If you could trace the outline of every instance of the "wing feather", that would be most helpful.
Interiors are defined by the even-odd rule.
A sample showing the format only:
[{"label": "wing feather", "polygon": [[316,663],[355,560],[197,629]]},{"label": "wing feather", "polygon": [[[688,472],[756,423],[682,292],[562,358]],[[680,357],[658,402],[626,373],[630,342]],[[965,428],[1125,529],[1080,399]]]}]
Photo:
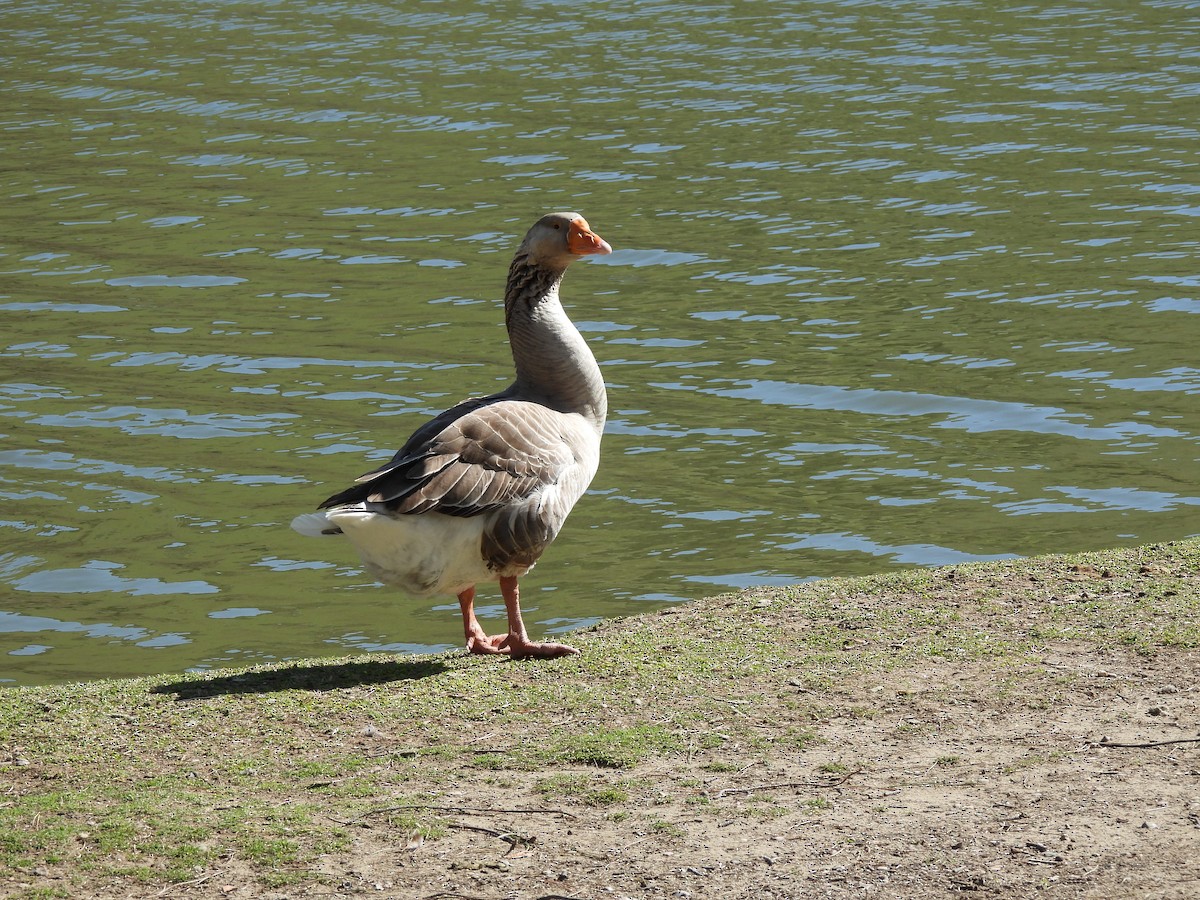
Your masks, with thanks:
[{"label": "wing feather", "polygon": [[387,464],[359,478],[356,485],[327,499],[320,508],[365,501],[382,504],[387,510],[404,515],[437,511],[456,516],[471,517],[528,500],[548,485],[556,483],[577,461],[577,451],[565,435],[579,433],[562,421],[568,415],[535,403],[500,396],[462,403],[420,427]]}]

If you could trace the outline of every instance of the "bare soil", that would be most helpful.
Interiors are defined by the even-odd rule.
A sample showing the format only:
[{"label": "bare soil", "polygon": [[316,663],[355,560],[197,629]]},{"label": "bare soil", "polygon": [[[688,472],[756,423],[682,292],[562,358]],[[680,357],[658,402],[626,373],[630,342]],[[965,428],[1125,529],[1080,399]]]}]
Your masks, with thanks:
[{"label": "bare soil", "polygon": [[[243,851],[214,851],[191,877],[166,879],[133,844],[114,851],[114,861],[142,859],[137,875],[66,852],[0,872],[0,895],[116,898],[268,898],[349,897],[575,900],[686,898],[1193,898],[1200,897],[1200,656],[1196,641],[1195,588],[1200,574],[1192,557],[1128,555],[1106,567],[1051,558],[1035,567],[941,570],[921,580],[741,594],[601,626],[581,641],[587,663],[507,663],[446,656],[420,680],[458,705],[440,721],[394,713],[416,703],[414,674],[288,688],[287,696],[310,695],[311,717],[285,711],[263,733],[294,766],[321,760],[366,760],[352,772],[274,780],[259,792],[274,809],[305,809],[304,853],[274,865]],[[271,714],[273,685],[244,677],[158,685],[146,694],[146,707],[188,715],[221,709],[224,719]],[[186,746],[139,744],[137,766],[191,772],[207,784],[222,780],[221,752],[245,754],[246,722],[234,738],[207,724]],[[667,741],[651,749],[613,745],[587,756],[535,753],[595,730]],[[671,674],[662,667],[699,643],[708,653]],[[26,773],[0,768],[0,779],[37,775],[37,750],[13,744],[34,758]],[[0,798],[26,795],[34,785],[0,782]],[[581,693],[555,707],[543,691],[568,689]],[[63,783],[88,771],[49,773],[47,761],[40,776]],[[461,687],[477,676],[496,688]],[[209,846],[233,840],[216,829]],[[61,701],[33,695],[46,708]]]},{"label": "bare soil", "polygon": [[[1200,655],[1190,652],[1143,658],[1130,651],[1097,652],[1086,646],[1060,646],[1046,654],[1044,674],[1022,680],[1022,689],[1054,698],[1042,709],[1028,709],[1023,698],[996,698],[997,672],[980,664],[874,678],[804,699],[819,705],[877,710],[870,718],[836,712],[818,724],[819,741],[806,749],[770,755],[733,743],[722,747],[720,774],[686,759],[655,759],[608,779],[637,785],[635,803],[644,815],[613,821],[612,808],[548,800],[536,790],[545,773],[508,773],[501,785],[470,772],[444,797],[451,828],[445,836],[410,847],[380,814],[358,822],[352,851],[326,863],[336,893],[361,892],[408,898],[834,898],[895,897],[1200,898],[1200,737],[1197,683]],[[780,706],[733,705],[742,728],[777,730],[813,724]],[[227,878],[232,889],[216,886],[204,895],[256,896]],[[1070,674],[1070,688],[1057,683],[1060,672]],[[1123,748],[1104,741],[1150,745]]]}]

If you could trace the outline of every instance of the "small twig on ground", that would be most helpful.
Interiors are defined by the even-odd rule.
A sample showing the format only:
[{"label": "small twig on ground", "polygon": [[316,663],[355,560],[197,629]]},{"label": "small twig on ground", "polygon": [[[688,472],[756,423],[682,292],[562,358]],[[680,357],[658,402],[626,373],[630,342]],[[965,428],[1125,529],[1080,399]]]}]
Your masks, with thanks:
[{"label": "small twig on ground", "polygon": [[736,714],[745,718],[749,718],[748,714],[737,708],[748,701],[740,701],[716,697],[718,698],[713,698],[718,702],[722,702],[731,705],[732,709]]},{"label": "small twig on ground", "polygon": [[191,880],[172,884],[164,888],[158,892],[157,896],[161,897],[166,895],[171,890],[184,887],[197,886],[202,884],[221,874],[223,870],[215,870],[206,874]]},{"label": "small twig on ground", "polygon": [[819,782],[809,782],[818,787],[835,787],[846,783],[852,777],[864,771],[860,769],[849,770],[836,779],[829,779]]},{"label": "small twig on ground", "polygon": [[618,856],[638,844],[642,843],[647,840],[647,836],[644,835],[631,841],[620,847],[608,849],[608,854]]},{"label": "small twig on ground", "polygon": [[779,789],[808,787],[825,788],[836,787],[845,783],[853,776],[860,773],[862,769],[856,769],[845,773],[838,778],[821,780],[808,779],[804,781],[757,785],[744,788],[728,788],[718,791],[716,795],[717,799],[733,794],[746,794]]},{"label": "small twig on ground", "polygon": [[1110,741],[1107,737],[1103,737],[1097,744],[1097,746],[1109,748],[1149,748],[1179,744],[1200,742],[1200,736],[1190,738],[1185,738],[1146,742],[1135,742],[1127,743]]},{"label": "small twig on ground", "polygon": [[775,790],[789,788],[798,788],[806,785],[802,782],[788,782],[766,785],[759,785],[743,788],[729,788],[723,789],[717,792],[716,798],[720,799],[726,796],[734,794],[748,794],[757,793],[762,791]]},{"label": "small twig on ground", "polygon": [[557,815],[573,819],[578,817],[564,810],[536,808],[507,808],[446,806],[430,804],[404,804],[369,810],[349,820],[333,819],[339,824],[349,826],[357,823],[370,816],[386,814],[392,812],[414,810],[424,810],[474,815],[493,813],[512,814],[540,814]]},{"label": "small twig on ground", "polygon": [[538,839],[534,836],[525,836],[510,832],[501,832],[487,827],[456,823],[451,823],[447,827],[454,829],[472,831],[501,839],[513,847],[520,845],[528,846],[536,843]]}]

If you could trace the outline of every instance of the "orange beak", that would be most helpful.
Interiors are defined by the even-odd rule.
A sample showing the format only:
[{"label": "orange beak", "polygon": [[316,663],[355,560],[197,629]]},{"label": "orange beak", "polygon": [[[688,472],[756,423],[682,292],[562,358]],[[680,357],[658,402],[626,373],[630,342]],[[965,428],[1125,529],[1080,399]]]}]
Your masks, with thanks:
[{"label": "orange beak", "polygon": [[577,255],[611,254],[612,248],[608,243],[593,232],[584,218],[580,217],[571,222],[567,240],[568,248],[571,253]]}]

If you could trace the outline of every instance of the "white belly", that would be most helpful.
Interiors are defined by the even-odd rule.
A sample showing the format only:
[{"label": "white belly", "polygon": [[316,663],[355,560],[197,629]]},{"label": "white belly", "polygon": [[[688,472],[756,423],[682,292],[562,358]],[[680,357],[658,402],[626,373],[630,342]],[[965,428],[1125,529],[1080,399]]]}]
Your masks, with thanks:
[{"label": "white belly", "polygon": [[326,511],[325,517],[340,528],[358,551],[368,572],[379,581],[398,587],[411,595],[420,597],[441,594],[455,595],[478,582],[496,579],[496,574],[489,571],[481,555],[481,538],[488,519],[487,515],[464,518],[432,513],[394,517],[371,512],[359,507],[345,507]]}]

